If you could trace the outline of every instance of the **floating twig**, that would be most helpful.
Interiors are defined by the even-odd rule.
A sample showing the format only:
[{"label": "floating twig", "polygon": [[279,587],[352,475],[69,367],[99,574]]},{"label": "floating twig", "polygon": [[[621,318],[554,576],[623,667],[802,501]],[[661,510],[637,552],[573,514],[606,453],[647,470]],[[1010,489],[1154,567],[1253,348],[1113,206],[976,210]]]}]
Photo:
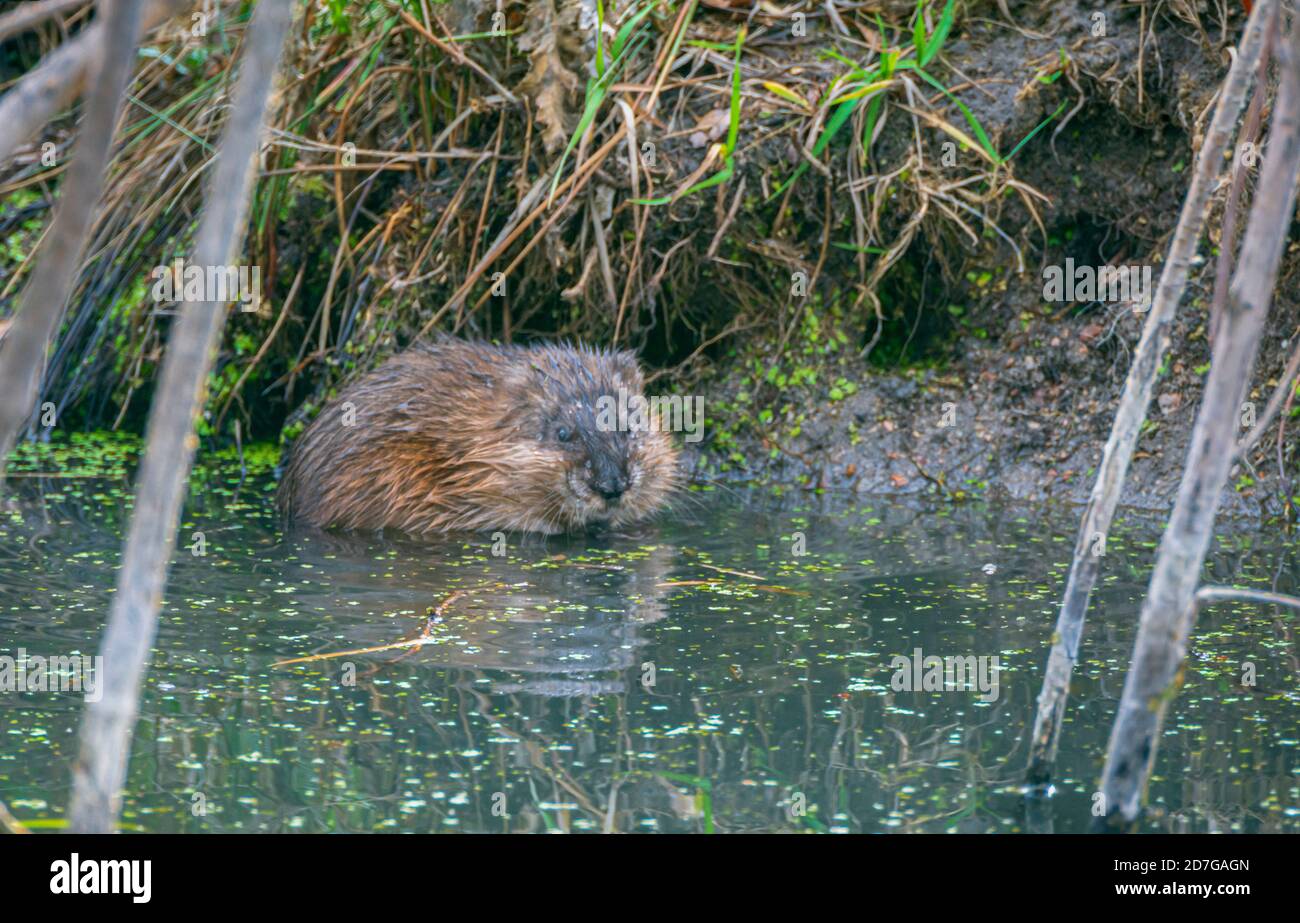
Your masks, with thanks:
[{"label": "floating twig", "polygon": [[[272,668],[303,663],[319,661],[406,648],[417,648],[429,642],[433,626],[442,622],[446,612],[452,603],[466,595],[470,591],[462,589],[451,592],[436,606],[430,608],[427,612],[425,624],[418,634],[387,644],[312,655],[278,661],[271,664]],[[494,587],[502,586],[497,583]]]}]

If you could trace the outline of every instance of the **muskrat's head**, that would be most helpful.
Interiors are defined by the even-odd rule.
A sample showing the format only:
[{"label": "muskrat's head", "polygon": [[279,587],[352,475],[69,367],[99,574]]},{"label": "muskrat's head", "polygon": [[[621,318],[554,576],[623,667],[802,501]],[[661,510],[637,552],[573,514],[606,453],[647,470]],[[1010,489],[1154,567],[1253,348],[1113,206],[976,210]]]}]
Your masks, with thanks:
[{"label": "muskrat's head", "polygon": [[678,482],[677,453],[668,434],[653,426],[644,408],[643,379],[635,357],[629,352],[600,352],[583,347],[543,346],[522,351],[520,367],[516,371],[510,395],[523,395],[505,421],[514,443],[506,454],[522,462],[511,471],[524,519],[533,518],[535,522],[523,527],[546,532],[566,531],[595,523],[622,525],[647,516],[663,506]]}]

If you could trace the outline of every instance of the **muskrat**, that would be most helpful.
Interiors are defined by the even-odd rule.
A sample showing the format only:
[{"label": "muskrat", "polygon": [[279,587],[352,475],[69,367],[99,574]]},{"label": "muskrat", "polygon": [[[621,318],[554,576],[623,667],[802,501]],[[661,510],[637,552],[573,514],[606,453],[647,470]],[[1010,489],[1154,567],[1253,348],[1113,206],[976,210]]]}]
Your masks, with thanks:
[{"label": "muskrat", "polygon": [[358,529],[393,529],[417,535],[455,530],[510,530],[553,534],[597,523],[620,526],[646,517],[663,506],[678,483],[677,453],[669,436],[655,427],[624,430],[598,425],[597,404],[601,396],[643,393],[643,376],[632,353],[566,345],[500,346],[445,337],[401,352],[349,386],[327,404],[294,444],[279,487],[277,502],[288,518],[316,526]]}]

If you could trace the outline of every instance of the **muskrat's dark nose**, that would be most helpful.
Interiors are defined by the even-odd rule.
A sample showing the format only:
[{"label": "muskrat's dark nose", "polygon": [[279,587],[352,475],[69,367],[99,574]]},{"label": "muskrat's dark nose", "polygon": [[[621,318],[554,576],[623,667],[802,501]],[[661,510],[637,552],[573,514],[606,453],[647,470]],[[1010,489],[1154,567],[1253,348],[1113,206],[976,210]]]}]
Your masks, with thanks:
[{"label": "muskrat's dark nose", "polygon": [[591,486],[593,490],[608,502],[615,502],[622,496],[628,487],[627,479],[621,475],[611,475],[591,480]]}]

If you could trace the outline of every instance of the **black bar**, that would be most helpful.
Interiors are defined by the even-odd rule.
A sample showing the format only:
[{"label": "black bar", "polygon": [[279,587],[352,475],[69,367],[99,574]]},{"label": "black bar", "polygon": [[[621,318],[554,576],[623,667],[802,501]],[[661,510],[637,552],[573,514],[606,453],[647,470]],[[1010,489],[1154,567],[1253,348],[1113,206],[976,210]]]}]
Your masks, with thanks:
[{"label": "black bar", "polygon": [[[713,891],[733,907],[756,903],[760,910],[784,896],[796,903],[835,898],[863,908],[902,903],[917,908],[955,906],[971,901],[1052,899],[1071,911],[1099,904],[1176,907],[1190,901],[1227,909],[1254,897],[1277,899],[1294,891],[1296,864],[1291,841],[1279,836],[861,836],[829,837],[771,836],[681,837],[651,836],[338,836],[308,835],[116,836],[34,835],[0,837],[0,879],[8,908],[109,906],[129,915],[161,909],[211,911],[265,909],[377,910],[427,902],[430,909],[470,900],[495,915],[505,905],[544,906],[566,894],[586,904],[601,891],[625,901],[651,900],[660,912],[669,912],[675,898],[694,908],[698,891]],[[52,894],[51,885],[75,852],[82,873],[88,860],[149,860],[149,901],[136,903],[131,894]]]}]

